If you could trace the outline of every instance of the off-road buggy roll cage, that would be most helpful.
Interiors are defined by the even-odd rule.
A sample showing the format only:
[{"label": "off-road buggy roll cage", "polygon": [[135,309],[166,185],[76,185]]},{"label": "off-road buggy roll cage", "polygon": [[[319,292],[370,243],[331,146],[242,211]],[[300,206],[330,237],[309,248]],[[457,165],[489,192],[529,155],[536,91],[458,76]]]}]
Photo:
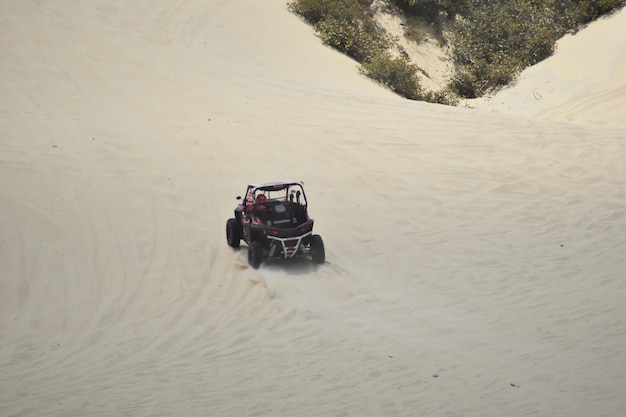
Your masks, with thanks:
[{"label": "off-road buggy roll cage", "polygon": [[[256,269],[265,258],[291,258],[297,255],[310,255],[312,260],[316,263],[323,263],[325,259],[323,242],[320,236],[312,233],[314,220],[308,216],[308,203],[302,183],[293,181],[280,181],[268,183],[252,184],[248,185],[245,196],[235,210],[235,217],[228,220],[226,227],[227,241],[230,246],[239,247],[241,238],[248,244],[248,262]],[[242,196],[238,196],[237,200],[242,200]]]}]

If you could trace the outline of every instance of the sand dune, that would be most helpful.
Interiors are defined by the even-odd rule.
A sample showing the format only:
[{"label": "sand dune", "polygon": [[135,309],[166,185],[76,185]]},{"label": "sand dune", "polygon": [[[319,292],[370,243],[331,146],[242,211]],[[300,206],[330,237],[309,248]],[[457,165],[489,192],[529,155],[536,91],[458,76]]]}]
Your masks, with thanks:
[{"label": "sand dune", "polygon": [[[625,408],[626,237],[626,132],[616,120],[623,91],[624,57],[618,50],[597,68],[590,60],[576,77],[590,87],[581,95],[563,101],[557,88],[539,117],[520,95],[509,99],[525,109],[510,113],[438,106],[402,100],[359,75],[354,62],[321,45],[309,27],[287,11],[284,1],[142,1],[113,5],[109,2],[3,2],[0,23],[2,49],[0,127],[0,416],[205,416],[523,416],[620,416]],[[225,243],[224,225],[247,183],[286,178],[304,180],[317,230],[325,239],[328,263],[318,267],[305,262],[269,262],[256,271],[247,267],[245,246],[234,252]],[[624,12],[588,28],[622,41]],[[538,74],[559,62],[564,45]],[[570,40],[587,39],[584,30]]]}]

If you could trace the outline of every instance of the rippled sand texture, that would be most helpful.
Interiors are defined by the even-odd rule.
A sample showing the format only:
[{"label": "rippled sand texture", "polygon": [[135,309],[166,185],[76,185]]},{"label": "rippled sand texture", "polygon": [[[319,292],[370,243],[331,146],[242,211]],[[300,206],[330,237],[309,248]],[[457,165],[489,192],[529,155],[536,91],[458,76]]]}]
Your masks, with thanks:
[{"label": "rippled sand texture", "polygon": [[[287,11],[284,0],[73,2],[2,1],[0,24],[0,416],[620,416],[626,408],[626,133],[621,117],[603,117],[624,108],[625,56],[624,12],[593,25],[594,30],[610,30],[603,38],[623,41],[618,47],[604,48],[613,75],[575,100],[556,105],[539,117],[533,109],[512,114],[481,109],[455,108],[403,100],[359,75],[354,62],[322,45],[308,26]],[[318,267],[308,262],[266,262],[257,271],[248,267],[246,246],[234,251],[226,244],[224,226],[247,183],[279,179],[304,180],[317,230],[325,240],[328,263]],[[596,47],[582,31],[570,40],[581,60]],[[563,47],[548,65],[571,60]],[[578,76],[595,77],[593,62],[587,62]],[[573,116],[586,107],[584,120]]]}]

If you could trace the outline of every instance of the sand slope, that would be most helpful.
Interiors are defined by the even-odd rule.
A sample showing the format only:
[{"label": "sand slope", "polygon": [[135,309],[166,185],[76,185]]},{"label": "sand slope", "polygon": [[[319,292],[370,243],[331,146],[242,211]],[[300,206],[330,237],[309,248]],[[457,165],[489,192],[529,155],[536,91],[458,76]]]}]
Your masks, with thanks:
[{"label": "sand slope", "polygon": [[[626,133],[619,125],[575,124],[525,113],[512,115],[404,101],[358,75],[354,62],[321,45],[310,29],[286,10],[284,1],[139,1],[113,5],[106,1],[2,2],[0,80],[0,415],[7,416],[410,416],[546,416],[619,416],[625,408],[626,277]],[[223,228],[247,182],[286,178],[304,180],[317,228],[327,246],[327,263],[319,268],[306,262],[268,263],[256,271],[247,267],[245,247],[235,252],[226,245]],[[613,111],[609,79],[602,88],[590,90],[576,108],[593,107],[590,117]],[[623,58],[613,57],[614,72],[623,71]],[[596,26],[620,31],[607,19]],[[552,114],[571,111],[557,105]]]}]

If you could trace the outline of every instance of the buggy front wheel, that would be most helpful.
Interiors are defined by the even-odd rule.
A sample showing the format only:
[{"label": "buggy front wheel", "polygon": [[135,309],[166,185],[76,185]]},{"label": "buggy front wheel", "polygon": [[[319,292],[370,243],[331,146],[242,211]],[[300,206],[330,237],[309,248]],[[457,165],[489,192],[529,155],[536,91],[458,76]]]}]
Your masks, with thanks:
[{"label": "buggy front wheel", "polygon": [[232,218],[227,221],[226,228],[226,236],[228,245],[234,248],[238,248],[240,245],[241,235],[240,231],[240,227],[235,218]]}]

